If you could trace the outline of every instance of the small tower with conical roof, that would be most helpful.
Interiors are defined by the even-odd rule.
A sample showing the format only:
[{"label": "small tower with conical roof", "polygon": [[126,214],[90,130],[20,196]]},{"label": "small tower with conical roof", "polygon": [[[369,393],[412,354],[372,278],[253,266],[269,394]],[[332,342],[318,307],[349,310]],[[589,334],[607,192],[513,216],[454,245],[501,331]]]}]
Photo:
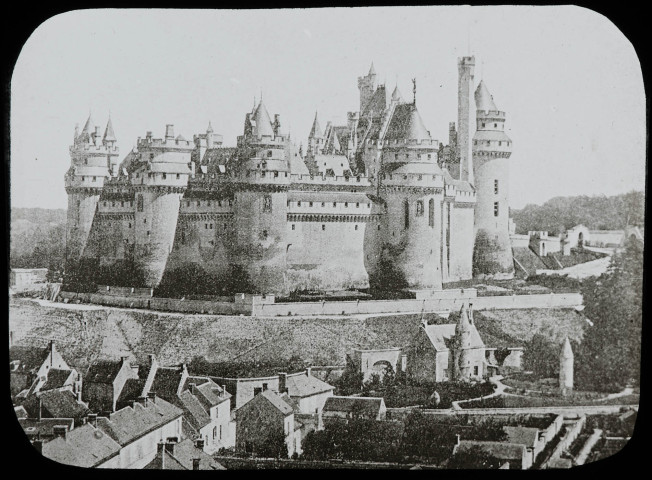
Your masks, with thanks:
[{"label": "small tower with conical roof", "polygon": [[468,305],[465,303],[461,306],[459,318],[455,330],[455,335],[453,339],[453,355],[454,363],[453,368],[454,380],[459,381],[469,379],[471,370],[471,358],[470,354],[472,329],[471,319]]},{"label": "small tower with conical roof", "polygon": [[360,94],[360,104],[359,111],[362,112],[369,101],[372,97],[376,89],[376,73],[372,62],[369,72],[366,76],[362,77],[358,77],[358,86]]},{"label": "small tower with conical roof", "polygon": [[324,145],[324,139],[323,135],[318,119],[318,114],[319,113],[315,112],[315,116],[308,139],[308,153],[312,153],[313,155],[320,154],[322,150]]},{"label": "small tower with conical roof", "polygon": [[64,177],[66,190],[68,197],[67,229],[66,236],[66,262],[69,267],[73,266],[82,257],[90,232],[100,195],[105,183],[117,169],[117,158],[119,153],[110,117],[105,130],[104,137],[100,136],[100,126],[95,126],[90,114],[80,134],[76,125],[73,145],[69,149],[71,160],[71,165]]},{"label": "small tower with conical roof", "polygon": [[488,275],[500,278],[510,278],[514,271],[511,244],[509,236],[509,206],[508,202],[509,180],[509,159],[511,155],[511,140],[504,131],[505,113],[498,108],[483,79],[475,90],[476,118],[476,132],[473,138],[473,167],[475,180],[476,200],[474,227],[475,234],[474,273]]},{"label": "small tower with conical roof", "polygon": [[561,350],[559,359],[560,363],[559,376],[559,385],[561,394],[566,395],[572,391],[574,387],[574,356],[569,339],[566,337]]}]

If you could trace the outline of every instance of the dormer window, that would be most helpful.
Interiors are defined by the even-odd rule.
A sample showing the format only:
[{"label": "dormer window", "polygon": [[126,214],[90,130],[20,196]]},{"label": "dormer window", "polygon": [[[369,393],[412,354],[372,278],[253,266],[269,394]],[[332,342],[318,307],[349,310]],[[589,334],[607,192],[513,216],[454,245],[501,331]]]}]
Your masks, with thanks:
[{"label": "dormer window", "polygon": [[267,153],[267,156],[268,158],[273,156],[271,155],[273,154],[271,150],[270,149]]},{"label": "dormer window", "polygon": [[167,177],[166,173],[162,173],[162,178],[164,181]]}]

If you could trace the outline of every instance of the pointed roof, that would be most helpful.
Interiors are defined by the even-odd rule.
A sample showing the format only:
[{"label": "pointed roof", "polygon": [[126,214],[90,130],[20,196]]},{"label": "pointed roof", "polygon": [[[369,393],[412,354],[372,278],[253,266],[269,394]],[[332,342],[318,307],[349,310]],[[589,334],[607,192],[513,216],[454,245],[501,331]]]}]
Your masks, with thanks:
[{"label": "pointed roof", "polygon": [[376,75],[376,73],[374,67],[373,61],[372,61],[368,75],[368,76],[375,75]]},{"label": "pointed roof", "polygon": [[105,131],[103,138],[103,141],[116,141],[116,140],[112,124],[111,117],[109,116]]},{"label": "pointed roof", "polygon": [[561,352],[561,358],[572,359],[574,356],[570,342],[568,337],[566,337],[563,344]]},{"label": "pointed roof", "polygon": [[401,94],[399,90],[397,84],[391,96],[392,101],[393,100],[397,100],[399,102],[403,102],[403,99]]},{"label": "pointed roof", "polygon": [[493,97],[490,93],[485,84],[483,80],[481,80],[475,92],[475,96],[476,108],[478,110],[490,111],[491,110],[496,111],[498,109],[493,100]]},{"label": "pointed roof", "polygon": [[85,133],[89,134],[93,128],[93,122],[91,113],[89,113],[89,116],[86,122],[82,131],[82,134]]},{"label": "pointed roof", "polygon": [[210,121],[209,120],[208,126],[206,132],[207,133],[213,133],[213,129]]},{"label": "pointed roof", "polygon": [[309,138],[322,138],[322,134],[320,126],[318,120],[318,113],[316,112],[312,127],[310,133]]},{"label": "pointed roof", "polygon": [[468,306],[465,302],[461,308],[460,313],[460,317],[456,325],[455,332],[457,336],[463,333],[470,332],[471,328],[471,324],[469,318]]},{"label": "pointed roof", "polygon": [[256,121],[253,130],[253,134],[256,136],[273,136],[273,130],[270,117],[261,99],[255,111],[252,116],[252,120]]},{"label": "pointed roof", "polygon": [[415,105],[413,104],[398,104],[395,109],[391,120],[385,135],[385,139],[412,140],[431,140],[431,137],[422,120]]}]

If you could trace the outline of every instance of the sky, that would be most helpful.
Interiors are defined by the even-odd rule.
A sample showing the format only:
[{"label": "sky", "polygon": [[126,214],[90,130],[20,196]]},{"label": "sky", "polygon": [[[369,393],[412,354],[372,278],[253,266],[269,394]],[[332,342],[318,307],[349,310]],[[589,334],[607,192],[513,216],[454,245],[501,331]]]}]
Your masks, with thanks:
[{"label": "sky", "polygon": [[347,112],[358,110],[357,77],[365,75],[373,61],[379,82],[400,90],[405,100],[412,100],[412,77],[417,81],[417,107],[432,137],[447,144],[449,122],[457,120],[457,57],[470,54],[476,57],[475,84],[483,78],[498,107],[507,114],[506,131],[513,141],[508,198],[512,208],[541,203],[556,196],[617,194],[645,188],[645,96],[640,64],[631,43],[606,16],[575,6],[417,7],[250,10],[199,10],[99,9],[67,12],[48,19],[27,40],[15,66],[11,84],[11,201],[13,207],[67,208],[63,177],[70,164],[68,147],[72,144],[75,124],[82,128],[90,112],[103,133],[110,114],[122,159],[149,130],[160,139],[168,123],[187,139],[206,130],[209,120],[215,132],[224,135],[224,144],[231,147],[242,132],[245,114],[262,95],[270,115],[280,114],[282,131],[289,132],[294,142],[305,144],[316,110],[323,129],[328,120],[345,125]]}]

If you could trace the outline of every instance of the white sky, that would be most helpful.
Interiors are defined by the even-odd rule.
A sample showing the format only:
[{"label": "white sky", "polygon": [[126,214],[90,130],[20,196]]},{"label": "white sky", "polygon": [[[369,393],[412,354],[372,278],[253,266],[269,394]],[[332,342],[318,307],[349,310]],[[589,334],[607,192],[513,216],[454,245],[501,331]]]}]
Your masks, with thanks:
[{"label": "white sky", "polygon": [[291,130],[293,141],[305,143],[316,109],[323,129],[328,119],[345,125],[347,111],[358,110],[357,77],[366,74],[373,60],[379,81],[392,89],[397,81],[405,100],[412,97],[411,77],[417,77],[417,106],[432,137],[447,143],[449,121],[457,121],[457,58],[470,52],[476,56],[476,83],[483,77],[498,107],[507,112],[507,130],[514,143],[510,176],[510,205],[516,209],[560,195],[599,194],[613,195],[645,187],[645,96],[639,61],[628,39],[604,16],[580,7],[415,7],[247,11],[193,10],[78,10],[53,17],[40,26],[26,42],[14,70],[11,88],[11,200],[14,207],[67,208],[63,177],[70,161],[68,153],[76,122],[82,128],[90,110],[103,133],[110,111],[122,158],[148,130],[162,138],[166,123],[174,123],[176,132],[191,140],[193,133],[203,133],[210,119],[215,132],[223,135],[225,145],[235,145],[236,136],[242,133],[244,117],[261,91],[270,115],[280,113],[283,131]]}]

